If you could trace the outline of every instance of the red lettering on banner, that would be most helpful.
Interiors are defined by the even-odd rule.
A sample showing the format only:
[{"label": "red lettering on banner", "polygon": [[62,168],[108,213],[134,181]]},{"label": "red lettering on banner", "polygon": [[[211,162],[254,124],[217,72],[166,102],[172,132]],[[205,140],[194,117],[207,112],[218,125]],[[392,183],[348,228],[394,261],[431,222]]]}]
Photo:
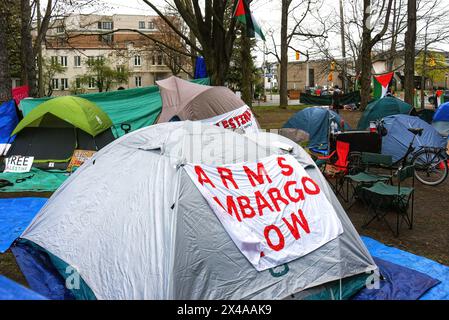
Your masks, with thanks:
[{"label": "red lettering on banner", "polygon": [[199,183],[204,186],[204,183],[209,183],[214,189],[215,187],[215,186],[204,171],[200,166],[196,165],[195,168],[195,173],[197,174],[198,180]]},{"label": "red lettering on banner", "polygon": [[289,204],[289,201],[287,199],[283,198],[281,194],[279,189],[275,188],[272,188],[268,190],[268,192],[269,196],[275,207],[278,212],[280,211],[280,208],[278,204],[279,201],[282,202],[287,205]]},{"label": "red lettering on banner", "polygon": [[264,163],[257,163],[257,173],[254,172],[246,166],[242,166],[252,186],[255,187],[256,185],[255,180],[260,184],[264,184],[264,175],[267,179],[268,184],[269,183],[273,183],[267,172],[263,164]]},{"label": "red lettering on banner", "polygon": [[298,223],[304,231],[308,234],[310,233],[310,230],[307,219],[305,217],[302,210],[300,208],[298,211],[299,219],[298,216],[293,213],[291,215],[292,224],[286,218],[282,218],[282,219],[289,229],[294,238],[297,240],[301,237],[298,228]]},{"label": "red lettering on banner", "polygon": [[290,176],[292,175],[294,171],[293,167],[288,164],[284,164],[283,162],[287,160],[283,157],[278,157],[277,160],[278,164],[283,170],[280,172],[285,176]]},{"label": "red lettering on banner", "polygon": [[295,181],[289,181],[285,184],[284,189],[284,191],[288,199],[293,202],[296,203],[300,201],[304,201],[305,200],[304,196],[304,192],[300,189],[298,189],[294,188],[294,192],[295,190],[297,196],[295,198],[291,193],[289,187],[293,185],[297,186]]},{"label": "red lettering on banner", "polygon": [[[279,251],[283,249],[285,245],[285,239],[280,230],[277,226],[273,225],[270,225],[264,228],[264,236],[266,240],[269,247],[275,251]],[[270,232],[274,230],[277,235],[278,239],[278,243],[277,244],[273,244],[272,239],[271,241]]]},{"label": "red lettering on banner", "polygon": [[240,223],[242,221],[237,209],[237,208],[232,196],[227,196],[227,209],[223,206],[219,199],[216,196],[212,198],[226,211],[227,211],[232,217],[234,212],[235,216]]},{"label": "red lettering on banner", "polygon": [[[237,198],[237,201],[239,205],[241,212],[243,218],[252,218],[254,217],[256,213],[254,209],[252,208],[250,199],[246,196],[241,196]],[[246,212],[247,209],[249,209],[249,213]]]},{"label": "red lettering on banner", "polygon": [[229,168],[217,167],[217,170],[221,178],[223,185],[228,189],[229,189],[228,182],[226,181],[230,181],[233,185],[235,189],[239,189],[239,188],[234,179],[232,174],[232,170],[228,169]]},{"label": "red lettering on banner", "polygon": [[[316,195],[320,193],[320,189],[316,182],[310,178],[308,177],[302,177],[301,181],[305,192],[310,195]],[[307,182],[309,182],[313,185],[314,189],[313,190],[311,189],[307,186]]]},{"label": "red lettering on banner", "polygon": [[272,207],[261,193],[260,191],[256,191],[255,194],[256,203],[258,208],[258,212],[260,216],[263,216],[263,209],[268,208],[269,208],[271,212],[273,212],[273,208]]}]

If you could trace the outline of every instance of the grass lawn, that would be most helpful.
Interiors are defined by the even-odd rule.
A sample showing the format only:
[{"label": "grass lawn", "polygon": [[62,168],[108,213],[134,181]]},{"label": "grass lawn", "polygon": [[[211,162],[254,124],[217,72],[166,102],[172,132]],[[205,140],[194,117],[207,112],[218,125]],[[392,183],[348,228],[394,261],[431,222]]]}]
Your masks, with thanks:
[{"label": "grass lawn", "polygon": [[286,121],[293,115],[297,112],[311,106],[309,105],[291,105],[284,109],[283,109],[278,106],[253,106],[252,110],[260,124],[262,128],[267,130],[272,129],[278,129],[282,128]]}]

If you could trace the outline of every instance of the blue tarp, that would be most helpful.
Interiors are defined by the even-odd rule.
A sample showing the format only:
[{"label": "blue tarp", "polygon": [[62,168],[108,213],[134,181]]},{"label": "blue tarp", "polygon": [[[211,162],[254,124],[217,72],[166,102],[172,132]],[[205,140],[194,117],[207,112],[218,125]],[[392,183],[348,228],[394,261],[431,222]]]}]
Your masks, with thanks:
[{"label": "blue tarp", "polygon": [[353,297],[352,300],[418,300],[423,294],[436,285],[440,283],[440,281],[420,272],[384,260],[379,258],[374,258],[375,263],[379,267],[380,275],[384,278],[378,282],[379,288],[364,288]]},{"label": "blue tarp", "polygon": [[416,136],[414,147],[426,146],[429,147],[446,147],[446,139],[441,136],[432,126],[418,117],[406,115],[392,115],[384,118],[385,124],[388,134],[382,138],[382,154],[391,155],[394,161],[401,159],[407,152],[409,144],[413,138],[414,135],[408,131],[408,128],[423,128],[424,130],[422,136]]},{"label": "blue tarp", "polygon": [[431,289],[420,298],[420,300],[449,300],[449,267],[445,266],[427,258],[415,255],[396,248],[387,246],[371,238],[362,236],[362,239],[373,257],[380,257],[385,260],[411,269],[425,274],[440,281],[440,283]]},{"label": "blue tarp", "polygon": [[0,252],[3,253],[9,248],[16,238],[18,238],[24,230],[29,224],[48,199],[46,198],[13,198],[11,199],[0,199]]},{"label": "blue tarp", "polygon": [[46,298],[28,289],[1,275],[0,276],[0,300],[46,300]]},{"label": "blue tarp", "polygon": [[206,78],[207,76],[207,72],[205,60],[203,57],[199,56],[197,58],[196,56],[195,66],[195,70],[194,79],[199,79]]},{"label": "blue tarp", "polygon": [[[342,118],[335,112],[326,108],[316,107],[308,107],[298,112],[294,115],[284,124],[283,128],[291,128],[303,130],[309,134],[309,148],[327,149],[328,143],[329,128],[331,121],[336,121],[339,130],[343,130],[340,125]],[[345,130],[350,130],[349,126],[345,123]]]},{"label": "blue tarp", "polygon": [[14,140],[14,136],[10,138],[10,135],[19,122],[15,106],[14,100],[0,104],[0,144],[5,144],[10,143]]}]

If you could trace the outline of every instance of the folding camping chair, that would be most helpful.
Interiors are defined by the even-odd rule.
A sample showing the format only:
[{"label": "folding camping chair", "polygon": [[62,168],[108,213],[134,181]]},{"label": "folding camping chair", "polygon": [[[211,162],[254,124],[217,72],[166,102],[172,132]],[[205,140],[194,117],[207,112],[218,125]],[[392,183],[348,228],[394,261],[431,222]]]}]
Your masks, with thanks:
[{"label": "folding camping chair", "polygon": [[[344,200],[346,197],[344,194],[344,177],[348,172],[349,155],[350,149],[350,144],[346,142],[338,141],[336,143],[336,148],[330,155],[326,156],[319,156],[316,162],[317,166],[321,167],[323,175],[325,176],[331,186],[334,190],[337,196],[340,195]],[[332,180],[334,180],[334,184],[332,184]]]},{"label": "folding camping chair", "polygon": [[[392,167],[393,163],[392,156],[366,152],[361,152],[356,157],[353,153],[351,162],[352,170],[345,178],[347,191],[346,192],[349,205],[345,210],[349,210],[354,204],[359,196],[359,192],[362,187],[369,187],[378,182],[388,182],[392,183],[393,169]],[[371,170],[374,168],[380,168],[390,170],[389,174],[376,173]],[[350,192],[352,196],[349,196]]]},{"label": "folding camping chair", "polygon": [[[385,182],[378,182],[369,187],[361,187],[361,197],[368,207],[368,214],[373,216],[361,227],[365,228],[375,219],[384,221],[396,237],[399,236],[399,232],[400,224],[404,221],[411,230],[413,226],[414,206],[414,186],[415,182],[414,175],[415,166],[411,165],[400,169],[397,172],[398,185],[396,186],[384,183]],[[394,231],[388,222],[386,216],[391,209],[397,213],[396,222],[396,231]],[[401,186],[402,182],[408,178],[412,178],[412,187],[405,187]],[[410,199],[411,201],[411,209],[410,206]]]}]

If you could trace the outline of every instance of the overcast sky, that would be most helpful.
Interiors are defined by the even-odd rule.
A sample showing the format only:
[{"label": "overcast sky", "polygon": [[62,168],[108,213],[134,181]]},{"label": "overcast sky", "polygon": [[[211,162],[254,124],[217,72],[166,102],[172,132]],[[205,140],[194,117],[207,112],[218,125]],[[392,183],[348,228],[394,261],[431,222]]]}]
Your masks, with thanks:
[{"label": "overcast sky", "polygon": [[[273,46],[272,41],[268,35],[271,31],[278,43],[279,36],[281,15],[281,1],[277,0],[253,0],[251,7],[253,14],[261,26],[267,38],[266,44],[269,48]],[[100,9],[98,13],[109,14],[141,14],[150,15],[155,14],[150,7],[140,0],[103,0],[107,5],[104,9]],[[339,15],[339,0],[322,0],[322,6],[318,8],[321,16],[328,16],[328,20],[338,19]],[[334,54],[339,56],[340,48],[340,38],[339,34],[329,34],[329,41],[330,45],[334,50]],[[304,50],[313,48],[313,45],[309,43],[302,43],[298,40],[294,45],[297,49]],[[316,24],[315,21],[309,20],[302,24],[313,29]],[[165,0],[152,0],[151,2],[163,8]],[[289,59],[293,60],[295,55],[293,50],[289,50]],[[260,64],[263,59],[262,50],[257,55]],[[258,47],[263,48],[263,42],[258,40]],[[267,59],[273,61],[273,57],[268,56]],[[346,3],[353,0],[343,0]],[[302,11],[298,10],[299,15]]]}]

